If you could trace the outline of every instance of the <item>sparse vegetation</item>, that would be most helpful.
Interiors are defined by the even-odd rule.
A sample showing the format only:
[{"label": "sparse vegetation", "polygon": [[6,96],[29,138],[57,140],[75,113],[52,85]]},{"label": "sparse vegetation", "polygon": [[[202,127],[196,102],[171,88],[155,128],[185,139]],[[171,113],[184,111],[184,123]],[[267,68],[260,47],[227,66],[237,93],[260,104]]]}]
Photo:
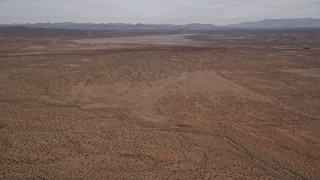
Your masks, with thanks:
[{"label": "sparse vegetation", "polygon": [[[309,42],[309,34],[299,35],[299,41],[295,40],[296,35],[285,37],[272,33],[273,42],[264,43],[265,38],[256,34],[247,39],[228,41],[236,36],[229,33],[226,39],[210,34],[195,33],[189,40],[191,44],[160,45],[122,44],[81,44],[59,36],[57,39],[32,39],[22,32],[17,39],[3,35],[0,42],[0,179],[20,178],[41,179],[204,179],[316,179],[320,177],[320,108],[320,81],[319,77],[320,53],[318,49],[303,49],[306,43],[315,48],[315,42]],[[201,41],[201,46],[193,46],[194,41]],[[215,37],[219,37],[220,44],[215,43]]]}]

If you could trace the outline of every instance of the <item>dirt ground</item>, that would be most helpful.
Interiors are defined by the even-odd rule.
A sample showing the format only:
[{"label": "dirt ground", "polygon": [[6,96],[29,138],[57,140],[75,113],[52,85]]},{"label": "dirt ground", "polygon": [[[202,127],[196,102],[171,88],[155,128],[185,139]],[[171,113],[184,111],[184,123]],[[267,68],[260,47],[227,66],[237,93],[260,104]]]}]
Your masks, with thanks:
[{"label": "dirt ground", "polygon": [[119,37],[105,38],[85,39],[77,40],[75,41],[80,43],[107,44],[128,44],[153,45],[180,45],[189,46],[187,45],[193,46],[197,46],[206,45],[206,43],[198,41],[194,41],[186,37],[194,35],[192,34],[171,34],[169,35],[161,35],[143,36],[139,36]]},{"label": "dirt ground", "polygon": [[83,44],[59,39],[33,40],[22,38],[2,37],[0,43],[0,179],[247,179],[320,179],[320,51],[316,49],[304,49],[304,43],[298,49],[296,44],[290,49],[267,47],[256,47],[220,46],[183,46],[107,44]]}]

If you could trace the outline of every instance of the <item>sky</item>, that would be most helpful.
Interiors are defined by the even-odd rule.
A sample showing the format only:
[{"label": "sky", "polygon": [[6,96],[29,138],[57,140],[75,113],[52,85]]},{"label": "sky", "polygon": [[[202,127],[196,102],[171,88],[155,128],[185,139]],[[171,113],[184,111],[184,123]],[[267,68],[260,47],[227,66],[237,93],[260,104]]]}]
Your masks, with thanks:
[{"label": "sky", "polygon": [[320,0],[0,0],[0,24],[12,23],[67,22],[75,22],[82,23],[86,22],[101,23],[141,23],[166,24],[208,23],[218,25],[223,25],[249,21],[255,21],[265,19],[292,18],[308,18],[306,17],[320,18]]}]

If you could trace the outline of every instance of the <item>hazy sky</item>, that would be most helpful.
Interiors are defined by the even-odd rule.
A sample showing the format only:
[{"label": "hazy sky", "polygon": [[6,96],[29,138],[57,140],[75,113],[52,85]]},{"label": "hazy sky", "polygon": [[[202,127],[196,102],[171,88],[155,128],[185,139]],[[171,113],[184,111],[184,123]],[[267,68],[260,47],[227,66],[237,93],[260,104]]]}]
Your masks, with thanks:
[{"label": "hazy sky", "polygon": [[309,17],[320,18],[320,0],[0,0],[0,23],[53,22],[64,22],[68,21],[79,22],[87,22],[106,23],[110,22],[135,23],[164,23],[183,24],[195,22],[221,25],[246,21],[252,21],[270,18],[302,18]]}]

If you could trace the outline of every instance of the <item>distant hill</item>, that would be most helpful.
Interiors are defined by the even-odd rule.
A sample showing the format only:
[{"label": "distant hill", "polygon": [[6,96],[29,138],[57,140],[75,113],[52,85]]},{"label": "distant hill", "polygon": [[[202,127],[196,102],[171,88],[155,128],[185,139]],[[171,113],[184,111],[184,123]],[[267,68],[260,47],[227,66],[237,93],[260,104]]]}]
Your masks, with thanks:
[{"label": "distant hill", "polygon": [[303,19],[268,19],[260,21],[252,22],[245,22],[238,24],[234,24],[225,26],[225,27],[236,28],[281,28],[307,28],[320,27],[320,19],[309,18],[305,18]]},{"label": "distant hill", "polygon": [[64,29],[75,30],[219,30],[239,28],[241,29],[252,28],[260,29],[281,28],[311,28],[320,27],[320,19],[308,18],[302,19],[268,19],[260,21],[252,22],[245,22],[237,24],[232,24],[224,26],[219,26],[211,24],[205,24],[195,23],[182,25],[166,24],[143,24],[113,23],[103,23],[99,24],[95,23],[75,23],[71,22],[55,23],[46,23],[24,24],[0,24],[0,26],[20,26],[38,28]]},{"label": "distant hill", "polygon": [[65,29],[69,29],[90,30],[209,30],[221,28],[221,27],[210,24],[200,24],[198,23],[182,25],[164,24],[135,24],[113,23],[102,24],[88,23],[81,23],[65,22],[63,23],[46,23],[24,24],[6,24],[0,25],[1,26],[20,26],[38,28],[44,28]]}]

